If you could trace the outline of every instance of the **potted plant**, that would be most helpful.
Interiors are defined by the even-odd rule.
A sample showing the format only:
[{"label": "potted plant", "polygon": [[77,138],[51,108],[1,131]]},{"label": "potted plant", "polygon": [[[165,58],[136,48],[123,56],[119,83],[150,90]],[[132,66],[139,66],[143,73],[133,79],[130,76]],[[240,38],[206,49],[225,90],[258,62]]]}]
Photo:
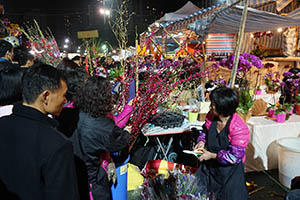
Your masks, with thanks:
[{"label": "potted plant", "polygon": [[257,95],[261,95],[262,91],[260,87],[261,86],[258,86],[255,91],[256,96]]},{"label": "potted plant", "polygon": [[272,71],[268,72],[264,77],[264,80],[267,87],[266,90],[267,93],[273,94],[278,92],[280,84],[279,73],[279,72],[272,73]]},{"label": "potted plant", "polygon": [[288,116],[286,112],[286,110],[284,106],[280,104],[275,111],[276,121],[277,122],[282,123],[286,121],[286,117]]},{"label": "potted plant", "polygon": [[241,90],[240,93],[239,101],[239,105],[237,109],[237,112],[242,119],[246,122],[250,119],[251,115],[251,108],[253,107],[253,103],[254,101],[252,97],[249,92],[250,91],[245,90]]},{"label": "potted plant", "polygon": [[275,118],[275,112],[276,108],[275,104],[269,104],[271,105],[267,108],[268,116],[268,117],[273,118]]},{"label": "potted plant", "polygon": [[296,96],[295,100],[296,98],[296,102],[294,108],[294,109],[297,115],[300,115],[300,95]]},{"label": "potted plant", "polygon": [[289,104],[288,103],[284,103],[283,106],[289,116],[293,114],[293,112],[294,108]]}]

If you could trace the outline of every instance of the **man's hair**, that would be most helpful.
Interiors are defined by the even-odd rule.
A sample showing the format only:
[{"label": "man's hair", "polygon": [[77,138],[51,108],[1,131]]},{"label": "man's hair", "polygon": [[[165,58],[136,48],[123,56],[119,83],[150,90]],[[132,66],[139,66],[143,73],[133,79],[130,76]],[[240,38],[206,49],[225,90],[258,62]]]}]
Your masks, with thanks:
[{"label": "man's hair", "polygon": [[25,50],[21,49],[14,49],[14,61],[17,61],[18,62],[20,66],[22,66],[26,65],[26,64],[28,60],[32,60],[32,61],[34,60],[34,56]]},{"label": "man's hair", "polygon": [[9,105],[22,101],[22,79],[25,69],[23,68],[8,68],[4,69],[0,69],[0,106]]},{"label": "man's hair", "polygon": [[9,42],[5,40],[0,40],[0,57],[4,57],[7,51],[11,51],[13,49],[13,45]]},{"label": "man's hair", "polygon": [[80,110],[85,112],[89,114],[90,116],[95,117],[105,116],[110,112],[112,111],[112,86],[108,79],[107,81],[104,77],[93,76],[88,78],[88,79],[84,85],[79,91],[77,94],[75,101],[75,106],[79,108]]},{"label": "man's hair", "polygon": [[57,69],[49,65],[43,64],[39,64],[41,65],[36,65],[29,68],[25,73],[23,79],[23,101],[29,104],[31,104],[35,102],[38,97],[43,91],[48,90],[53,91],[58,89],[61,88],[61,80],[67,81],[66,80],[62,73]]},{"label": "man's hair", "polygon": [[81,57],[77,55],[70,60],[74,61],[78,61],[82,58]]},{"label": "man's hair", "polygon": [[236,110],[239,104],[239,96],[237,91],[233,89],[224,87],[220,87],[215,89],[211,92],[210,97],[211,102],[215,104],[217,113],[222,115],[225,117],[232,115]]}]

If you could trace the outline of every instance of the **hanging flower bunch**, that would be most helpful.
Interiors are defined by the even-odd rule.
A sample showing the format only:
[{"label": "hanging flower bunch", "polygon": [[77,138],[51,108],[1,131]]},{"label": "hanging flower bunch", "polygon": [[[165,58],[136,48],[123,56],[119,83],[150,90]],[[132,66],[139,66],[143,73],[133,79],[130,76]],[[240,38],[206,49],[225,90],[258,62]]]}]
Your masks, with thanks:
[{"label": "hanging flower bunch", "polygon": [[25,28],[21,28],[21,29],[24,34],[28,39],[31,45],[32,50],[36,53],[35,54],[41,61],[45,63],[53,66],[57,66],[61,60],[60,51],[58,47],[57,43],[50,29],[49,29],[43,33],[40,28],[40,27],[35,19],[33,25],[26,25]]},{"label": "hanging flower bunch", "polygon": [[255,49],[251,51],[251,55],[252,54],[261,58],[264,57],[268,56],[268,52],[264,49],[266,48],[263,43],[263,38],[266,37],[272,39],[273,37],[273,33],[270,31],[266,32],[256,32],[253,34],[254,42]]},{"label": "hanging flower bunch", "polygon": [[12,36],[18,38],[22,33],[22,32],[18,24],[12,24],[8,18],[4,18],[4,19],[0,21],[1,22],[0,28],[1,26],[0,33],[0,38],[6,37],[8,36]]},{"label": "hanging flower bunch", "polygon": [[[203,71],[198,70],[201,64],[196,64],[192,63],[182,68],[178,69],[173,66],[178,66],[178,62],[162,61],[156,66],[152,67],[148,66],[143,76],[143,80],[139,84],[139,88],[135,95],[136,97],[133,102],[134,108],[130,122],[131,130],[131,135],[133,139],[138,135],[145,124],[150,122],[154,119],[153,115],[157,114],[158,107],[166,101],[171,93],[185,83],[195,80],[199,80],[203,78],[208,74],[212,74],[213,68],[211,67]],[[130,85],[135,78],[137,69],[135,63],[132,63],[131,67],[125,68],[125,72],[126,76],[123,77],[122,82],[125,86],[120,97],[120,103],[118,107],[122,110],[123,103],[128,101],[128,97]],[[178,93],[173,99],[173,103],[177,102],[176,101],[176,97],[178,97],[180,93]],[[139,67],[145,67],[140,65]],[[186,61],[185,63],[190,63]]]}]

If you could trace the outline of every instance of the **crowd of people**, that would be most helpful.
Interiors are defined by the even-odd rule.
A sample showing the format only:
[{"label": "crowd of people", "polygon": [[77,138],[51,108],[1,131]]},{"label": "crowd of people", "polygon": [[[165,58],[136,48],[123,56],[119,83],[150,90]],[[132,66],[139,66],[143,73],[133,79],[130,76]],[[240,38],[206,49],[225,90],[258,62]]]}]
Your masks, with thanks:
[{"label": "crowd of people", "polygon": [[116,170],[110,152],[119,152],[119,159],[127,156],[128,151],[125,150],[129,142],[130,137],[126,125],[132,111],[132,101],[125,105],[124,110],[117,116],[111,114],[114,106],[112,99],[112,86],[110,81],[100,76],[91,76],[79,66],[81,60],[76,57],[72,60],[65,58],[55,67],[34,60],[34,58],[21,50],[13,48],[12,44],[4,40],[0,40],[0,123],[2,127],[0,137],[0,153],[1,157],[0,178],[0,196],[8,199],[111,199],[110,186],[116,178]]},{"label": "crowd of people", "polygon": [[[123,111],[117,116],[112,114],[114,106],[111,81],[99,74],[89,74],[83,69],[81,56],[76,57],[72,60],[65,58],[55,67],[36,61],[20,49],[15,49],[8,41],[0,40],[0,86],[1,90],[0,99],[0,126],[2,127],[0,137],[0,155],[1,159],[0,172],[0,188],[1,196],[5,195],[11,199],[112,199],[110,187],[116,180],[116,168],[114,163],[115,159],[127,158],[130,137],[129,132],[131,128],[126,126],[132,111],[132,101],[128,102]],[[206,165],[201,165],[197,173],[201,177],[207,177],[205,184],[210,192],[214,192],[219,199],[228,199],[229,194],[237,195],[239,199],[247,199],[247,192],[244,184],[235,184],[244,177],[243,168],[243,163],[245,155],[245,148],[249,139],[249,131],[247,127],[235,112],[238,104],[238,96],[236,92],[228,88],[215,89],[211,94],[212,103],[211,112],[207,115],[205,131],[201,133],[199,142],[194,149],[205,151],[199,159]],[[112,58],[108,56],[102,63],[108,69],[115,67]],[[240,188],[234,193],[228,193],[231,187]],[[146,64],[152,64],[146,58]]]}]

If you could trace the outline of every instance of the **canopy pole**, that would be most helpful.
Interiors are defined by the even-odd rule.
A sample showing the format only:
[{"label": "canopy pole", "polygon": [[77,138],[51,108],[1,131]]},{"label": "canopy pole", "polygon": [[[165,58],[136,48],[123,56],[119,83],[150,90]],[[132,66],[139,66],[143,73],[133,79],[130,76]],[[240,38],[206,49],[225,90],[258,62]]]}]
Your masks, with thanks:
[{"label": "canopy pole", "polygon": [[161,51],[155,41],[150,37],[149,38],[152,43],[156,48],[159,52],[159,54],[160,52],[163,58],[166,58],[162,51]]},{"label": "canopy pole", "polygon": [[231,88],[234,88],[236,76],[238,64],[239,64],[239,60],[242,43],[243,35],[244,37],[244,32],[246,21],[247,14],[248,8],[248,0],[244,0],[244,7],[242,15],[242,18],[239,30],[238,37],[237,45],[235,51],[234,66],[232,70],[231,80],[230,85]]},{"label": "canopy pole", "polygon": [[200,61],[194,56],[189,53],[187,49],[178,42],[166,29],[167,28],[163,27],[164,32],[166,32],[169,37],[178,44],[178,46],[182,48],[187,54],[191,56],[193,60],[197,62],[199,65],[200,63]]}]

